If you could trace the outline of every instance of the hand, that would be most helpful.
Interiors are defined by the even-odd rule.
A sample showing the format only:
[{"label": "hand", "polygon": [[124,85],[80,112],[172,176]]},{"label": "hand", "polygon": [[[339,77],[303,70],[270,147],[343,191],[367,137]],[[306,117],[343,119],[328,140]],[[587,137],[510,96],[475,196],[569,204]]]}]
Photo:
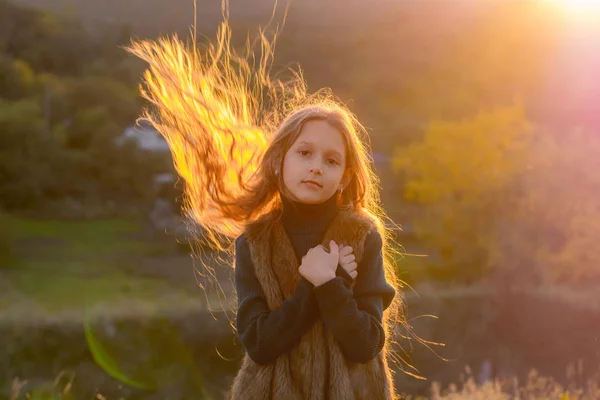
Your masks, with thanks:
[{"label": "hand", "polygon": [[322,245],[317,246],[309,250],[306,255],[302,258],[302,262],[299,268],[299,273],[315,286],[319,286],[336,277],[335,272],[338,264],[339,256],[339,250],[337,244],[332,240],[330,243],[330,251],[328,254]]},{"label": "hand", "polygon": [[343,245],[339,247],[339,263],[342,268],[355,280],[358,274],[357,268],[357,264],[355,261],[355,257],[353,253],[353,247]]}]

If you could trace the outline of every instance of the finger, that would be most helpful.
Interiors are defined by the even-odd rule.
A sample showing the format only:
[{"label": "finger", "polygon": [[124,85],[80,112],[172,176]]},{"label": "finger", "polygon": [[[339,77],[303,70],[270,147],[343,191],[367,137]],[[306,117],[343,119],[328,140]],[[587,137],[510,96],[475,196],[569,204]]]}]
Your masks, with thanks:
[{"label": "finger", "polygon": [[340,246],[338,251],[340,263],[345,258],[346,254],[346,247],[348,246]]},{"label": "finger", "polygon": [[346,259],[347,262],[351,262],[356,260],[354,259],[356,259],[354,254],[351,254],[347,255],[345,259]]},{"label": "finger", "polygon": [[348,246],[343,246],[343,249],[340,249],[340,254],[344,255],[348,255],[352,254],[353,250],[352,247]]},{"label": "finger", "polygon": [[352,270],[349,274],[353,279],[357,279],[356,278],[358,274],[359,273],[355,270],[353,272]]},{"label": "finger", "polygon": [[324,246],[320,245],[318,245],[314,247],[309,249],[307,253],[307,254],[313,252],[321,250],[321,251],[325,251],[325,250]]},{"label": "finger", "polygon": [[357,268],[357,264],[356,262],[352,262],[348,264],[348,270],[351,271],[355,271]]},{"label": "finger", "polygon": [[339,258],[339,248],[335,241],[331,240],[330,243],[330,256],[337,261]]}]

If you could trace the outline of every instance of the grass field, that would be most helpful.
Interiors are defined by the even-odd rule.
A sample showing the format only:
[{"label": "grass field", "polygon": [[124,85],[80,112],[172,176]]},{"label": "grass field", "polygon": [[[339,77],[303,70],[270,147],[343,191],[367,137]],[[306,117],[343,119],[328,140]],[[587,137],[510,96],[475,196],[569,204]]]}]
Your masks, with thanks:
[{"label": "grass field", "polygon": [[[167,236],[159,240],[148,240],[141,235],[142,223],[133,219],[81,221],[34,220],[5,215],[0,221],[3,232],[9,232],[14,252],[11,258],[0,262],[0,323],[65,320],[80,322],[85,311],[105,315],[163,313],[203,307],[204,294],[197,286],[193,276],[193,263],[188,254],[174,252],[174,239]],[[563,387],[551,380],[533,374],[527,382],[491,382],[481,386],[469,380],[445,391],[432,386],[430,399],[554,399],[567,400],[600,399],[597,385],[581,383],[571,388]],[[54,383],[50,382],[43,388],[30,392],[30,399],[70,399],[68,377],[63,377]],[[441,298],[463,296],[471,290],[477,295],[483,288],[466,288],[419,290],[421,296],[434,295]],[[426,258],[408,257],[400,261],[400,269],[408,274],[415,274],[426,265]],[[13,398],[17,399],[25,393],[20,387],[21,381],[15,380],[11,385]],[[554,292],[546,295],[556,296]]]},{"label": "grass field", "polygon": [[[401,397],[408,400],[535,400],[596,400],[600,398],[600,388],[598,382],[590,382],[579,387],[575,386],[565,387],[546,377],[540,375],[532,370],[526,381],[520,382],[515,380],[502,382],[497,380],[482,384],[477,384],[470,378],[461,384],[457,384],[446,390],[441,390],[437,384],[433,383],[430,396],[424,397],[414,397],[406,396]],[[30,393],[27,398],[31,400],[56,400],[61,399],[70,400],[74,399],[70,393],[68,376],[59,376],[54,383]],[[15,380],[13,384],[14,390],[11,394],[11,400],[23,395],[20,388],[26,381]],[[98,394],[97,399],[111,400]]]},{"label": "grass field", "polygon": [[[2,222],[11,236],[13,256],[0,264],[0,287],[2,291],[0,298],[1,319],[78,317],[84,308],[114,313],[130,311],[138,313],[146,309],[155,309],[170,303],[164,299],[176,300],[181,306],[197,304],[200,295],[194,281],[192,260],[186,255],[173,253],[173,240],[169,237],[156,241],[141,239],[141,222],[130,220],[71,221],[36,220],[5,216]],[[144,274],[143,266],[149,259],[172,257],[165,264],[165,273]],[[189,282],[180,285],[166,277],[177,268],[187,271],[179,275],[189,278]]]}]

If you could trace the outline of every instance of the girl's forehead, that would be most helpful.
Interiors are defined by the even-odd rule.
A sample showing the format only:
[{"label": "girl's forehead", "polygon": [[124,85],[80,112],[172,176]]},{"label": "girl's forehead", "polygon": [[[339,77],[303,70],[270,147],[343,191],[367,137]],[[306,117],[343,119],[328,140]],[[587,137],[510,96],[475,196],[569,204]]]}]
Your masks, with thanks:
[{"label": "girl's forehead", "polygon": [[303,127],[299,135],[294,144],[297,145],[308,145],[324,149],[345,153],[345,142],[341,132],[326,121],[316,120],[307,122]]}]

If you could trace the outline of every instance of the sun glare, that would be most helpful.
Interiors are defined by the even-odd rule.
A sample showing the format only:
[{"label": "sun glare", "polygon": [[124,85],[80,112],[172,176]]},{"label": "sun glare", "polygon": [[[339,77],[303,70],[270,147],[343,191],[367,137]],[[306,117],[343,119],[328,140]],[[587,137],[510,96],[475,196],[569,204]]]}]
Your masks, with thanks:
[{"label": "sun glare", "polygon": [[600,5],[600,0],[553,0],[558,3],[559,3],[564,7],[568,9],[574,10],[578,10],[582,12],[590,11],[588,10],[593,9],[598,9]]},{"label": "sun glare", "polygon": [[590,21],[592,20],[599,21],[600,17],[600,0],[548,0],[549,3],[552,3],[559,8],[568,16],[583,21]]}]

